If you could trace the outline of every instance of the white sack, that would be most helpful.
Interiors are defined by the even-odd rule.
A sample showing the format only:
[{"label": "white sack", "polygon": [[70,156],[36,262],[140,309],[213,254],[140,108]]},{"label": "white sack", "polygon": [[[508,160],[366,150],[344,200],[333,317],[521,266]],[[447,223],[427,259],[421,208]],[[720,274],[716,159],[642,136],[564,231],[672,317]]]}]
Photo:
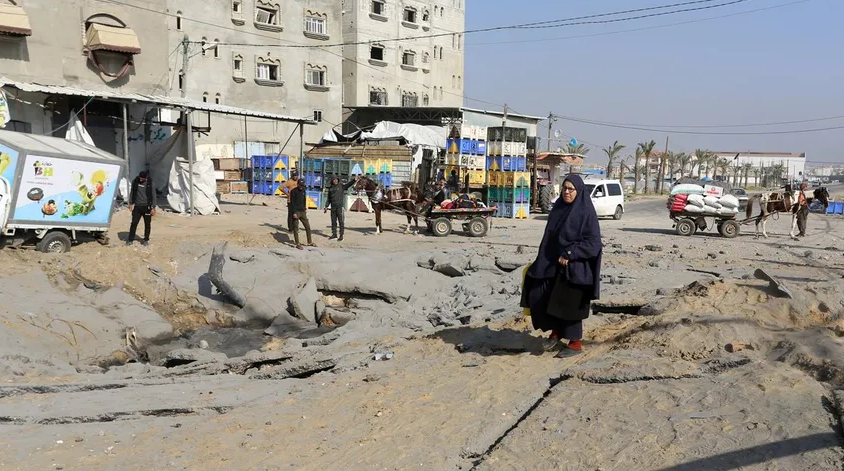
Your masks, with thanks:
[{"label": "white sack", "polygon": [[723,207],[728,208],[738,208],[740,205],[738,198],[732,195],[725,195],[718,200]]},{"label": "white sack", "polygon": [[704,211],[703,207],[690,204],[687,204],[684,209],[684,211],[691,213],[703,213]]},{"label": "white sack", "polygon": [[706,192],[702,186],[694,184],[679,184],[674,186],[671,190],[671,195],[680,194],[703,194]]},{"label": "white sack", "polygon": [[703,209],[703,213],[706,214],[717,215],[720,208],[718,208],[710,206],[704,206]]},{"label": "white sack", "polygon": [[703,200],[705,205],[708,206],[716,208],[721,208],[722,206],[717,197],[713,196],[706,196]]},{"label": "white sack", "polygon": [[691,205],[696,206],[702,208],[705,206],[704,198],[702,195],[698,194],[690,194],[688,197],[687,201],[687,205]]},{"label": "white sack", "polygon": [[720,209],[719,208],[718,213],[719,215],[732,216],[736,215],[738,213],[738,209],[736,208],[728,208],[724,207]]}]

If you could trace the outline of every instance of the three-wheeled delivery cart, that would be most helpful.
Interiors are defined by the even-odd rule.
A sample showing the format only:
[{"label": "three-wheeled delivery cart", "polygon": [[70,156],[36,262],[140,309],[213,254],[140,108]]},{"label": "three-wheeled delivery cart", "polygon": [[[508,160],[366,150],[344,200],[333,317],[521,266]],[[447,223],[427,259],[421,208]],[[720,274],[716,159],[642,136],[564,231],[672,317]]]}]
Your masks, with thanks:
[{"label": "three-wheeled delivery cart", "polygon": [[126,164],[123,159],[85,143],[58,138],[0,130],[0,247],[7,245],[18,246],[34,242],[38,250],[45,252],[63,253],[69,251],[80,235],[87,235],[104,242],[112,219],[118,183],[126,173]]}]

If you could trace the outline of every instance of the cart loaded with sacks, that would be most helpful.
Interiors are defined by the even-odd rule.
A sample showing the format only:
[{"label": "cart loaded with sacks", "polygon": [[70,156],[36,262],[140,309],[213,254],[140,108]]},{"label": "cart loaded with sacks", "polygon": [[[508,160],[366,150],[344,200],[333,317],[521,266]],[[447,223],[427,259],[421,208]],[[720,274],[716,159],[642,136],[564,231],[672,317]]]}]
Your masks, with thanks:
[{"label": "cart loaded with sacks", "polygon": [[736,220],[740,201],[732,195],[722,195],[716,190],[697,185],[687,184],[679,185],[672,189],[672,193],[667,202],[670,217],[674,222],[674,227],[677,234],[683,236],[690,236],[699,231],[704,231],[716,228],[722,237],[733,238],[740,234],[740,226],[752,220]]}]

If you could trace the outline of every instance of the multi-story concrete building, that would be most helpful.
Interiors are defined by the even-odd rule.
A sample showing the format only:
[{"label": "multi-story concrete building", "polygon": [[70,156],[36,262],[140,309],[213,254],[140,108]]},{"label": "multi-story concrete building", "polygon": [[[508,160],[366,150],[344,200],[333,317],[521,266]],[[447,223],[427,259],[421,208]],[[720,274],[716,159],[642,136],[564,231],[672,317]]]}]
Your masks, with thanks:
[{"label": "multi-story concrete building", "polygon": [[343,0],[343,57],[343,107],[350,108],[377,106],[400,107],[463,107],[464,71],[464,45],[465,7],[464,0]]},{"label": "multi-story concrete building", "polygon": [[[342,76],[342,48],[314,48],[308,47],[341,42],[341,3],[336,0],[302,0],[281,2],[277,0],[220,0],[201,2],[194,0],[166,0],[169,15],[166,19],[171,51],[187,36],[191,44],[186,75],[180,48],[170,59],[173,75],[168,91],[172,97],[184,93],[192,99],[272,112],[320,121],[319,125],[305,127],[305,142],[317,142],[324,133],[341,122]],[[196,141],[202,152],[206,145],[218,146],[243,141],[283,144],[295,129],[295,125],[235,117],[213,117],[211,134]],[[298,136],[293,136],[294,149],[286,148],[284,153],[298,153]],[[265,151],[279,151],[277,146],[265,146]]]}]

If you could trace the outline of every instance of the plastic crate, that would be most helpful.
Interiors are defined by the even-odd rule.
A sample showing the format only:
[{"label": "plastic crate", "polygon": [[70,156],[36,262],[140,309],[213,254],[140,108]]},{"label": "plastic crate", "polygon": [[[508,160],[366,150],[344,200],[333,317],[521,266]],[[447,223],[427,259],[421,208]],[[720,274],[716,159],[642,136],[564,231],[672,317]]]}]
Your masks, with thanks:
[{"label": "plastic crate", "polygon": [[256,181],[252,181],[252,193],[259,195],[268,195],[272,194],[272,182]]},{"label": "plastic crate", "polygon": [[514,176],[514,183],[516,187],[525,188],[531,188],[531,177],[529,172],[516,172]]},{"label": "plastic crate", "polygon": [[477,144],[476,151],[476,155],[478,155],[482,156],[486,155],[487,149],[487,145],[486,141],[478,141]]},{"label": "plastic crate", "polygon": [[392,175],[388,173],[382,173],[378,175],[378,180],[385,188],[389,188],[391,187],[393,182],[392,179]]},{"label": "plastic crate", "polygon": [[503,157],[499,156],[488,156],[486,160],[486,166],[487,170],[492,171],[503,171]]},{"label": "plastic crate", "polygon": [[272,170],[272,181],[276,183],[282,183],[286,182],[289,178],[289,170]]},{"label": "plastic crate", "polygon": [[840,215],[844,214],[844,202],[831,202],[828,208],[827,213],[829,214],[833,214]]},{"label": "plastic crate", "polygon": [[268,181],[272,180],[272,170],[268,168],[260,167],[252,167],[252,181]]},{"label": "plastic crate", "polygon": [[355,160],[357,161],[352,161],[351,166],[350,175],[355,175],[359,176],[365,174],[365,162],[362,160]]},{"label": "plastic crate", "polygon": [[324,175],[320,172],[305,172],[304,175],[305,183],[306,187],[316,189],[321,189],[324,185]]},{"label": "plastic crate", "polygon": [[514,171],[521,172],[525,172],[527,169],[527,157],[512,157],[511,162],[511,166]]},{"label": "plastic crate", "polygon": [[305,173],[311,172],[312,173],[322,173],[324,170],[324,161],[321,159],[311,159],[307,158],[302,160],[302,171]]},{"label": "plastic crate", "polygon": [[513,158],[509,156],[503,156],[501,159],[502,163],[502,167],[501,169],[506,172],[509,172],[514,171],[513,164]]},{"label": "plastic crate", "polygon": [[497,203],[494,205],[498,207],[498,209],[495,214],[496,217],[511,219],[528,219],[530,212],[529,205],[522,203]]},{"label": "plastic crate", "polygon": [[321,209],[323,206],[323,194],[322,190],[306,190],[306,203],[308,209]]}]

